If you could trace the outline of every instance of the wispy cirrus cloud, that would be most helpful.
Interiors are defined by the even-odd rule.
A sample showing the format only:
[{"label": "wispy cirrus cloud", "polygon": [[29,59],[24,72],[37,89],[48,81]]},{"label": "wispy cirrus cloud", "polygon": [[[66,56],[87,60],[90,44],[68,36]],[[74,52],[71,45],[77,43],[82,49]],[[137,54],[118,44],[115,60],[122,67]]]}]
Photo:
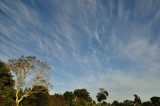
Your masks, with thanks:
[{"label": "wispy cirrus cloud", "polygon": [[[25,1],[15,0],[14,2],[2,0],[0,3],[0,59],[5,60],[23,55],[34,55],[48,62],[53,68],[51,74],[51,81],[53,84],[53,88],[52,93],[57,92],[62,93],[67,90],[73,90],[77,88],[87,88],[91,93],[94,98],[99,88],[103,87],[110,92],[109,101],[116,99],[121,100],[121,101],[128,98],[132,99],[133,92],[139,94],[145,100],[154,95],[159,95],[158,89],[160,88],[158,84],[159,78],[160,48],[159,39],[160,41],[158,26],[160,16],[159,1],[137,1],[139,0],[131,1],[121,1],[115,2],[114,0],[110,1],[83,0],[79,1],[69,0],[65,1],[61,0],[48,1],[40,0],[32,0]],[[147,93],[152,89],[154,93]]]}]

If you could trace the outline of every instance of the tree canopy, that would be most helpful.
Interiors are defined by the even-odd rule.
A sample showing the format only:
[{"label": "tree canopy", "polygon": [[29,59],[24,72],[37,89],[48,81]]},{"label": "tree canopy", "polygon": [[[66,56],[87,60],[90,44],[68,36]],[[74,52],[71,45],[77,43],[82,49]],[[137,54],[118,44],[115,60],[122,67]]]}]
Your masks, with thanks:
[{"label": "tree canopy", "polygon": [[97,94],[96,98],[97,96],[97,100],[98,102],[102,102],[102,101],[107,99],[108,95],[109,95],[107,91],[102,88],[98,89],[101,91],[98,93]]},{"label": "tree canopy", "polygon": [[4,62],[0,61],[0,97],[1,103],[0,101],[0,106],[8,106],[14,104],[14,102],[15,92],[13,87],[14,85],[14,80],[12,78],[12,74],[11,76],[10,70],[9,70]]},{"label": "tree canopy", "polygon": [[49,85],[47,74],[46,72],[49,68],[49,65],[45,62],[43,62],[35,57],[36,56],[21,56],[20,58],[16,59],[12,59],[8,61],[8,66],[10,70],[14,73],[15,77],[15,81],[16,99],[16,105],[19,106],[19,104],[24,98],[29,96],[34,93],[42,92],[42,89],[34,89],[35,86],[43,86],[47,88],[51,87]]},{"label": "tree canopy", "polygon": [[[134,101],[130,100],[124,100],[123,102],[119,102],[116,100],[111,103],[111,104],[105,101],[109,95],[107,90],[100,88],[99,91],[96,96],[99,103],[94,102],[92,99],[89,92],[85,89],[84,88],[80,89],[76,89],[73,91],[66,91],[63,95],[59,94],[55,94],[53,95],[49,94],[49,87],[48,78],[46,73],[49,68],[48,64],[46,62],[42,62],[35,57],[33,56],[22,56],[21,58],[9,60],[9,61],[6,65],[4,62],[0,61],[0,106],[13,106],[17,105],[24,106],[160,106],[160,97],[156,97],[156,96],[150,98],[150,101],[144,101],[143,103],[138,95],[134,95]],[[19,102],[18,104],[15,102]],[[31,81],[28,80],[30,79]]]}]

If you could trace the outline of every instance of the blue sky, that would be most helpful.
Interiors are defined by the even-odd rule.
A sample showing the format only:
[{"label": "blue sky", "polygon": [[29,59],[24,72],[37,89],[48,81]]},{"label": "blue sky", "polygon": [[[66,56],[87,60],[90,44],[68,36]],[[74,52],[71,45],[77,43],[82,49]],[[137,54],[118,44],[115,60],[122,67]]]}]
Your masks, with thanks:
[{"label": "blue sky", "polygon": [[108,102],[116,99],[120,101],[127,99],[134,99],[133,94],[137,94],[144,100],[149,100],[150,97],[160,95],[160,83],[159,85],[160,77],[160,29],[160,0],[13,0],[0,0],[0,59],[6,61],[12,58],[16,58],[22,55],[34,55],[50,64],[52,68],[50,71],[50,81],[53,85],[52,94],[57,93],[62,93],[67,90],[72,91],[78,88],[87,88],[94,100],[99,88],[105,88],[109,93]]}]

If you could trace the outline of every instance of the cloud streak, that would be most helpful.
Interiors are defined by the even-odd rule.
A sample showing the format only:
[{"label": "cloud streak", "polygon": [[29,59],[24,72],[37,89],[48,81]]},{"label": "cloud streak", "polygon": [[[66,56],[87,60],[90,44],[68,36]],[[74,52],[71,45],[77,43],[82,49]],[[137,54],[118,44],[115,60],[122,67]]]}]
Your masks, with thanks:
[{"label": "cloud streak", "polygon": [[[121,1],[115,2],[114,0],[110,1],[100,0],[102,1],[90,0],[80,0],[82,1],[68,0],[65,1],[61,0],[48,1],[40,0],[31,0],[26,1],[16,0],[14,2],[2,0],[0,3],[0,59],[7,61],[7,59],[14,58],[24,55],[34,55],[50,63],[53,68],[51,72],[51,81],[53,84],[53,88],[52,93],[58,92],[62,93],[67,90],[73,90],[77,88],[87,88],[95,99],[96,92],[98,92],[98,88],[104,87],[110,92],[109,101],[116,99],[121,101],[128,98],[133,99],[133,94],[137,93],[145,100],[154,95],[159,95],[158,89],[160,89],[158,82],[160,80],[159,75],[160,65],[159,67],[160,59],[160,40],[158,27],[159,27],[160,10],[159,7],[160,2],[154,1],[151,2],[147,1]],[[152,94],[148,92],[152,90]]]}]

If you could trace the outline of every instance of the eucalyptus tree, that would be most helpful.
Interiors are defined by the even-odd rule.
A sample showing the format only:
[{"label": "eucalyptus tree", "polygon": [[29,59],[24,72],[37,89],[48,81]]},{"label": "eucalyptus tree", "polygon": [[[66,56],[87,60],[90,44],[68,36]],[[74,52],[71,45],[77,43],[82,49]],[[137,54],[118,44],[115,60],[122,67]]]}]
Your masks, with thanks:
[{"label": "eucalyptus tree", "polygon": [[99,94],[98,92],[96,96],[98,102],[100,102],[100,103],[105,100],[107,99],[108,95],[109,95],[107,91],[102,88],[98,89],[100,90]]},{"label": "eucalyptus tree", "polygon": [[19,103],[25,98],[31,95],[31,94],[38,93],[43,93],[44,90],[42,88],[36,89],[33,88],[36,86],[43,86],[48,89],[50,88],[50,83],[48,81],[48,77],[47,70],[51,69],[50,68],[49,65],[45,62],[43,62],[35,57],[36,56],[21,56],[20,58],[16,59],[14,59],[8,60],[8,66],[11,71],[13,74],[15,82],[16,100],[16,106],[19,106]]}]

